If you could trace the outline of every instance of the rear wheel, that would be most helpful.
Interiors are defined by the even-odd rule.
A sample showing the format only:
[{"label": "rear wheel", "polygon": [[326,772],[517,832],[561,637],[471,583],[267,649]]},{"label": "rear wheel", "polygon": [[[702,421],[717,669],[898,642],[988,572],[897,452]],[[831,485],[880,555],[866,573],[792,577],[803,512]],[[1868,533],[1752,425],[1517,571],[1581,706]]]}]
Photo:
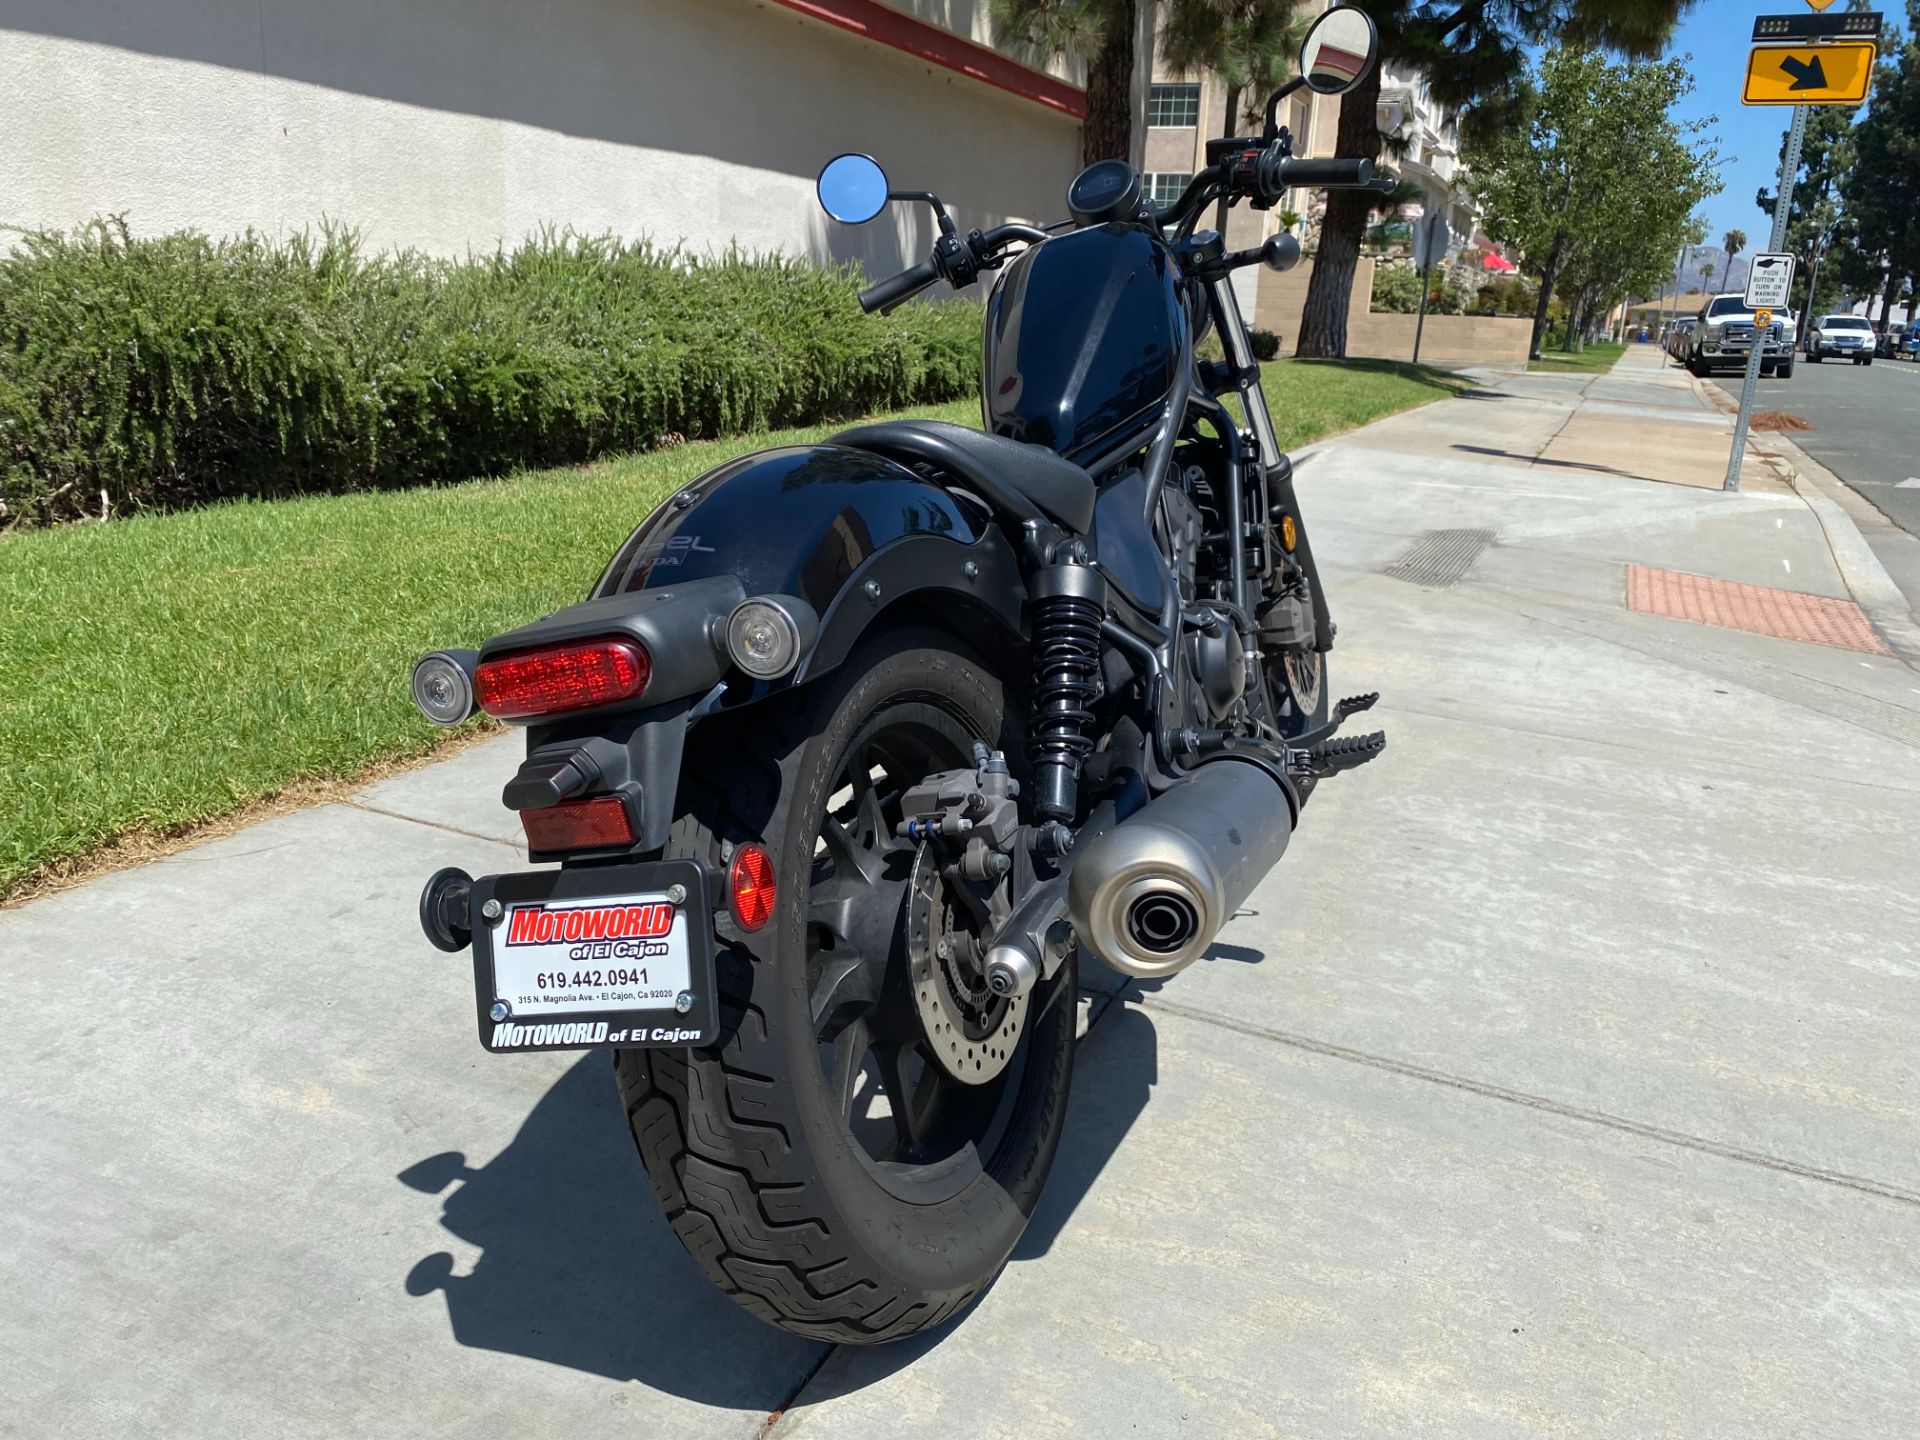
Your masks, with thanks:
[{"label": "rear wheel", "polygon": [[[640,1156],[670,1223],[713,1282],[762,1319],[811,1338],[859,1344],[898,1339],[942,1322],[973,1300],[1002,1268],[1036,1204],[1057,1147],[1067,1103],[1076,1007],[1074,963],[1012,1003],[993,996],[970,966],[966,906],[950,903],[914,847],[895,838],[902,791],[929,772],[972,766],[972,743],[1003,744],[1006,716],[1001,684],[976,660],[938,632],[905,632],[867,644],[826,680],[696,728],[683,765],[678,815],[666,853],[721,865],[736,843],[756,840],[771,851],[780,883],[773,920],[754,934],[720,923],[723,1043],[706,1051],[619,1051],[615,1068]],[[937,943],[951,955],[919,954]]]}]

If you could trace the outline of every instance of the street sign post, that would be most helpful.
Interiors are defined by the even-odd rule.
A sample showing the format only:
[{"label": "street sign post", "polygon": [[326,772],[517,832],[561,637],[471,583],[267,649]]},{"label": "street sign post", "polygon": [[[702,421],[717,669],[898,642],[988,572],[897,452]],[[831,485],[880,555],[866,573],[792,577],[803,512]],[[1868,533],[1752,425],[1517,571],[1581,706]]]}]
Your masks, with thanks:
[{"label": "street sign post", "polygon": [[[1845,16],[1761,16],[1755,22],[1754,36],[1790,40],[1808,37],[1801,44],[1756,44],[1750,52],[1742,97],[1744,105],[1793,105],[1792,119],[1783,153],[1768,251],[1756,256],[1749,272],[1745,301],[1750,310],[1788,309],[1794,257],[1783,250],[1810,105],[1860,104],[1871,84],[1880,24],[1878,13],[1851,10]],[[1771,314],[1767,322],[1753,327],[1724,489],[1737,491]],[[1787,345],[1777,359],[1783,371],[1793,364],[1794,344]],[[1832,0],[1807,0],[1816,12]]]},{"label": "street sign post", "polygon": [[1444,256],[1451,232],[1444,211],[1430,210],[1415,223],[1413,239],[1414,259],[1421,277],[1421,290],[1412,361],[1418,364],[1432,269]]},{"label": "street sign post", "polygon": [[[1756,276],[1762,271],[1761,260],[1791,255],[1779,249],[1784,243],[1809,110],[1806,106],[1795,106],[1783,153],[1768,251],[1758,254],[1749,274],[1748,295],[1752,295]],[[1738,491],[1751,414],[1765,343],[1765,333],[1756,323],[1750,339],[1745,372],[1728,467],[1722,486],[1727,491]],[[1766,268],[1784,270],[1787,283],[1791,283],[1791,265]],[[1784,358],[1791,361],[1790,349]]]},{"label": "street sign post", "polygon": [[1747,308],[1788,309],[1796,257],[1791,252],[1764,252],[1755,256],[1750,267],[1744,298]]},{"label": "street sign post", "polygon": [[1857,105],[1865,99],[1877,54],[1877,44],[1866,40],[1845,40],[1822,44],[1782,45],[1760,44],[1751,48],[1741,102],[1750,106],[1773,105]]}]

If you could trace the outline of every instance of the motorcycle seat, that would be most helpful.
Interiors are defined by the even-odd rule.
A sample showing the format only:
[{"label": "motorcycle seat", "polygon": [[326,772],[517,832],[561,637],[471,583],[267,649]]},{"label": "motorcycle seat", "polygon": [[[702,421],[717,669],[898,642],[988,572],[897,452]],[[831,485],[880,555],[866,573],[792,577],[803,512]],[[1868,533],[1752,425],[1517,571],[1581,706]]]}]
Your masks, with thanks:
[{"label": "motorcycle seat", "polygon": [[949,423],[933,421],[895,421],[859,426],[832,436],[827,443],[871,452],[910,466],[931,465],[978,491],[984,500],[1022,519],[1049,517],[1077,533],[1088,533],[1093,523],[1096,489],[1094,479],[1083,469],[1049,449]]}]

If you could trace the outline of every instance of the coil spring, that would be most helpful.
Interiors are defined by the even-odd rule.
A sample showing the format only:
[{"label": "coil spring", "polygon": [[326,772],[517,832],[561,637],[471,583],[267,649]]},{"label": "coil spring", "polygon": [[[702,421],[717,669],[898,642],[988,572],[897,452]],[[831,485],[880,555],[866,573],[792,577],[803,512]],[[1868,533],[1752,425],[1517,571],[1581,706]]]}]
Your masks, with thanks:
[{"label": "coil spring", "polygon": [[1076,596],[1054,596],[1033,601],[1031,627],[1035,664],[1034,701],[1029,748],[1039,792],[1037,810],[1053,818],[1070,821],[1075,811],[1081,762],[1094,745],[1087,729],[1093,717],[1089,706],[1098,693],[1098,668],[1101,604]]}]

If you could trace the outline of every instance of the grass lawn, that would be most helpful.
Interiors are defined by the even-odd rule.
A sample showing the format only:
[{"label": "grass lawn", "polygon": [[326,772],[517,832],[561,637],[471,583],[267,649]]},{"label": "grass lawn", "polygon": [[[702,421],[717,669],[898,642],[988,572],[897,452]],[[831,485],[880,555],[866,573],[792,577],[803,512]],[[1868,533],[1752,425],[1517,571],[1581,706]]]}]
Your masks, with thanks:
[{"label": "grass lawn", "polygon": [[1625,352],[1628,346],[1623,343],[1599,342],[1588,346],[1578,353],[1569,353],[1556,350],[1543,350],[1542,357],[1529,363],[1529,371],[1555,373],[1595,373],[1610,370]]},{"label": "grass lawn", "polygon": [[[748,447],[818,439],[840,425],[677,447],[570,468],[430,489],[223,506],[0,538],[0,899],[125,835],[177,833],[306,779],[353,776],[375,761],[424,754],[445,738],[413,711],[405,681],[412,662],[430,648],[477,642],[584,596],[613,550],[664,493]],[[1464,384],[1443,372],[1384,362],[1283,361],[1267,366],[1266,386],[1282,444],[1291,446],[1453,393]],[[968,401],[905,413],[978,424],[976,403]]]}]

